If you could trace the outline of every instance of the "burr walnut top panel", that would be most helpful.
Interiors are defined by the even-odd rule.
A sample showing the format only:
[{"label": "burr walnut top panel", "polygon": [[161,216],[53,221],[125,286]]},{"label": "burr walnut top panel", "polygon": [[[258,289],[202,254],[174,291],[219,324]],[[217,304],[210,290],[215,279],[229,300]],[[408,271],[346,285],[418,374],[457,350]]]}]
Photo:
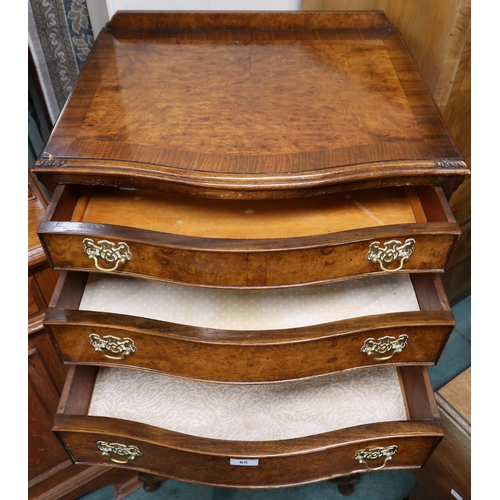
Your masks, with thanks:
[{"label": "burr walnut top panel", "polygon": [[295,14],[256,17],[249,15],[154,14],[119,15],[102,31],[75,88],[35,169],[49,183],[95,183],[152,188],[157,190],[199,188],[213,195],[215,191],[266,191],[308,189],[320,186],[399,178],[415,183],[414,178],[431,177],[437,179],[430,182],[444,184],[445,176],[465,176],[466,169],[395,28],[380,13],[315,15]]},{"label": "burr walnut top panel", "polygon": [[[160,151],[182,151],[193,154],[262,156],[291,155],[316,152],[324,150],[350,148],[354,144],[367,146],[389,141],[414,143],[417,152],[423,139],[396,75],[382,40],[344,40],[336,41],[310,40],[298,43],[294,40],[280,40],[272,43],[232,42],[211,43],[203,40],[189,40],[179,44],[175,39],[161,40],[145,40],[139,47],[114,39],[117,62],[107,66],[78,134],[78,145],[82,150],[88,140],[109,143],[108,150],[113,147],[113,142],[148,146]],[[220,163],[226,171],[238,171],[237,162],[221,158]],[[379,108],[380,115],[376,121],[363,108]],[[212,162],[204,161],[199,168],[210,170]],[[332,88],[342,89],[342,95],[331,93]],[[363,66],[366,72],[354,71]],[[259,166],[254,161],[253,170]],[[145,49],[149,57],[143,57]]]}]

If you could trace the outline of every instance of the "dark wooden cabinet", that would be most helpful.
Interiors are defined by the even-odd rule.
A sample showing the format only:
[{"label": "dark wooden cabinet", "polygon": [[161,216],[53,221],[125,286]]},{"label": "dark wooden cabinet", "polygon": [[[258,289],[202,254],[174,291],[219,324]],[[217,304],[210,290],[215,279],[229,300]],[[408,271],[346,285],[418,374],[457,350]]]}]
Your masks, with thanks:
[{"label": "dark wooden cabinet", "polygon": [[51,430],[53,416],[57,408],[67,370],[60,362],[50,338],[40,322],[30,325],[28,333],[28,401],[29,405],[28,422],[29,428],[28,448],[29,460],[28,467],[30,483],[35,482],[40,478],[71,465],[71,460],[66,450],[55,434]]},{"label": "dark wooden cabinet", "polygon": [[28,188],[29,235],[28,260],[28,426],[28,452],[29,456],[28,467],[28,478],[30,487],[72,464],[70,457],[63,445],[51,429],[54,412],[57,407],[68,368],[61,364],[55,348],[42,323],[44,314],[55,286],[58,273],[50,267],[37,237],[36,230],[45,213],[47,201],[34,176],[29,171]]}]

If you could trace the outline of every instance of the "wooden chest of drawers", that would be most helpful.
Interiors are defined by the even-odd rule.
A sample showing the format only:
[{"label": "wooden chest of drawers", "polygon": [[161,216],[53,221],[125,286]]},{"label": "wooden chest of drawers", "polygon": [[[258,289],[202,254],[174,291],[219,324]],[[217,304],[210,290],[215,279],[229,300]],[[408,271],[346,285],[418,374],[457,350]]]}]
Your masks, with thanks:
[{"label": "wooden chest of drawers", "polygon": [[[302,484],[368,470],[421,467],[443,435],[425,364],[436,364],[455,324],[438,275],[448,267],[460,232],[446,200],[468,173],[395,28],[381,12],[355,13],[207,14],[117,13],[100,36],[35,170],[53,196],[38,233],[53,267],[62,272],[44,321],[63,363],[72,365],[53,425],[77,463],[100,464],[217,486],[261,488]],[[145,390],[152,401],[170,401],[145,409],[136,400]],[[313,400],[325,413],[310,412]],[[198,417],[184,418],[190,407]],[[285,425],[288,413],[297,416]]]}]

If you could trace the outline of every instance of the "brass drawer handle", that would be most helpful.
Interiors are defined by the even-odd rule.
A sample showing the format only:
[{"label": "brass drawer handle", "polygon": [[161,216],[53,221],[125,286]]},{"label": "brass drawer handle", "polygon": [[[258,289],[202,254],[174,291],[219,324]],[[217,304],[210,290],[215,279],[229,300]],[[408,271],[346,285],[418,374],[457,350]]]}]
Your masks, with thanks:
[{"label": "brass drawer handle", "polygon": [[[94,260],[95,266],[98,270],[105,272],[111,272],[116,270],[119,265],[131,260],[132,258],[129,247],[125,242],[119,242],[116,247],[115,244],[106,240],[99,240],[96,245],[93,240],[89,238],[83,239],[84,251],[89,257],[89,258]],[[113,267],[100,267],[98,259],[101,259]]]},{"label": "brass drawer handle", "polygon": [[[121,339],[110,335],[104,336],[102,339],[98,334],[92,333],[89,336],[90,340],[90,344],[94,349],[95,351],[100,353],[105,357],[112,360],[122,360],[136,352],[136,348],[132,339],[128,338]],[[110,355],[106,352],[112,353]]]},{"label": "brass drawer handle", "polygon": [[366,339],[360,351],[376,361],[385,361],[391,359],[396,354],[401,353],[403,349],[407,346],[408,339],[408,335],[402,334],[397,338],[390,336],[380,337],[376,342],[374,338]]},{"label": "brass drawer handle", "polygon": [[[366,260],[371,262],[378,263],[383,271],[390,272],[396,272],[402,269],[404,262],[410,258],[414,250],[415,242],[414,238],[408,238],[403,245],[399,240],[391,240],[385,243],[383,247],[380,246],[380,242],[374,242],[370,244],[368,253],[366,255]],[[386,266],[390,265],[399,260],[399,266],[394,269],[388,269]]]},{"label": "brass drawer handle", "polygon": [[[362,449],[357,451],[352,459],[364,464],[369,471],[375,471],[383,469],[386,465],[389,460],[392,460],[392,456],[398,451],[398,445],[392,445],[386,448],[382,447],[376,447],[366,450]],[[383,457],[385,457],[384,463],[381,466],[372,468],[368,466],[366,460],[377,460]]]},{"label": "brass drawer handle", "polygon": [[98,450],[101,451],[103,456],[108,456],[113,453],[122,457],[126,457],[126,460],[120,460],[110,457],[111,461],[118,464],[126,464],[129,462],[142,455],[138,448],[133,445],[125,445],[118,443],[108,443],[104,441],[98,441],[97,444]]}]

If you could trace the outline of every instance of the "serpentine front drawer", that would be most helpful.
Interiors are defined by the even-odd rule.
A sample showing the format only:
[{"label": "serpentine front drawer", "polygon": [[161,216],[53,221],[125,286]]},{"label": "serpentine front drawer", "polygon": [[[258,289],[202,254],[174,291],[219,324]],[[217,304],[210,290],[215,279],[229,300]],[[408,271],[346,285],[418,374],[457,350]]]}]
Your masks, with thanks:
[{"label": "serpentine front drawer", "polygon": [[240,386],[189,381],[129,370],[83,366],[73,366],[70,371],[53,426],[78,464],[105,464],[208,485],[247,488],[288,486],[313,482],[347,474],[382,469],[415,468],[421,466],[443,435],[427,369],[422,367],[376,368],[307,381],[280,384]]},{"label": "serpentine front drawer", "polygon": [[243,290],[214,289],[170,284],[149,280],[93,273],[63,272],[44,321],[65,363],[117,366],[164,372],[177,377],[224,382],[255,383],[305,378],[361,367],[377,365],[436,364],[453,329],[454,321],[439,276],[430,274],[375,276],[314,286],[281,289]]},{"label": "serpentine front drawer", "polygon": [[129,189],[59,185],[55,191],[46,220],[40,225],[38,233],[54,267],[59,270],[95,271],[150,278],[176,283],[217,287],[242,288],[276,287],[335,281],[347,278],[396,272],[441,272],[446,268],[460,232],[441,188],[432,186],[382,188],[290,199],[242,200],[206,199]]}]

